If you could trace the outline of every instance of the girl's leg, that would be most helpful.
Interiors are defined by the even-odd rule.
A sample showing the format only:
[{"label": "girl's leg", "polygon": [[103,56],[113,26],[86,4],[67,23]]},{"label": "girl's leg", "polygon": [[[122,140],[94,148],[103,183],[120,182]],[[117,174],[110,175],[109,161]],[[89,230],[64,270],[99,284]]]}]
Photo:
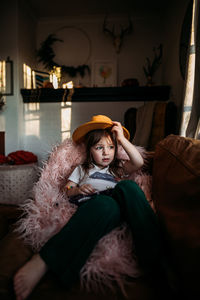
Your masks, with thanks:
[{"label": "girl's leg", "polygon": [[40,252],[40,256],[48,266],[51,269],[58,275],[66,286],[71,286],[74,281],[78,279],[79,273],[92,251],[94,247],[101,237],[108,233],[114,228],[119,225],[121,219],[119,205],[110,197],[103,195],[98,195],[80,206],[76,212],[62,230],[47,242]]},{"label": "girl's leg", "polygon": [[153,211],[146,198],[143,192],[136,183],[130,180],[125,180],[118,183],[113,192],[113,198],[117,201],[120,206],[122,216],[130,226],[132,233],[135,246],[136,253],[139,260],[141,264],[144,268],[150,269],[154,268],[157,264],[159,260],[161,253],[161,240],[160,227],[158,223],[157,217]]},{"label": "girl's leg", "polygon": [[38,254],[35,254],[31,259],[31,260],[27,262],[24,266],[20,268],[14,277],[14,288],[16,296],[16,300],[22,300],[27,298],[30,294],[34,288],[47,271],[48,269],[47,265],[45,263]]},{"label": "girl's leg", "polygon": [[79,277],[79,273],[99,239],[117,226],[120,222],[120,212],[118,204],[111,197],[100,195],[96,196],[79,207],[77,211],[59,233],[49,240],[41,250],[39,254],[34,255],[31,260],[26,263],[23,267],[18,270],[14,277],[14,288],[17,300],[22,300],[27,298],[39,281],[49,268],[53,270],[63,282],[66,287],[70,287]]}]

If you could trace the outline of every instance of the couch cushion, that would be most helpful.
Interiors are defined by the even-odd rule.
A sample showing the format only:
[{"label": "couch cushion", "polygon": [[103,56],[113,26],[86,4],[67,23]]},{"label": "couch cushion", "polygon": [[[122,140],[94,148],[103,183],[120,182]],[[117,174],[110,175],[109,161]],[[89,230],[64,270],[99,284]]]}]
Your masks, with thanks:
[{"label": "couch cushion", "polygon": [[171,135],[166,138],[157,144],[155,152],[153,170],[153,197],[157,211],[165,232],[169,247],[169,253],[172,254],[172,259],[174,264],[175,270],[179,273],[183,288],[186,294],[190,295],[199,293],[200,263],[200,141],[173,135]]},{"label": "couch cushion", "polygon": [[4,237],[8,232],[11,226],[11,225],[15,223],[22,213],[18,206],[10,205],[4,205],[0,204],[0,239]]}]

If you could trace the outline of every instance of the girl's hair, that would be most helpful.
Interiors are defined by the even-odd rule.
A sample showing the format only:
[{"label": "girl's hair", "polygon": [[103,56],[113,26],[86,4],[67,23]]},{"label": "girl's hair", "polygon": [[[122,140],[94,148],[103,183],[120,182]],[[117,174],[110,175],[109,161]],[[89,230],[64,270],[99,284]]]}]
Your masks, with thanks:
[{"label": "girl's hair", "polygon": [[121,178],[124,174],[123,169],[120,162],[122,161],[117,158],[117,151],[118,147],[116,138],[115,133],[112,132],[110,127],[105,129],[101,129],[93,130],[87,133],[85,137],[86,153],[86,159],[82,166],[86,173],[93,167],[93,162],[94,164],[93,158],[91,154],[91,147],[97,144],[103,136],[110,137],[115,147],[115,151],[113,160],[109,166],[109,170],[113,175],[118,177]]}]

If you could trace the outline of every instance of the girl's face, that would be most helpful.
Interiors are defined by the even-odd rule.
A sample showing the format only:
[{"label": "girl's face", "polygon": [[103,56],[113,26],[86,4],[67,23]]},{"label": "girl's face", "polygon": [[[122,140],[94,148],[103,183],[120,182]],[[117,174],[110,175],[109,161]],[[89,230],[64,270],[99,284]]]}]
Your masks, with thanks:
[{"label": "girl's face", "polygon": [[109,137],[111,136],[103,136],[99,141],[98,143],[91,147],[90,151],[93,159],[96,165],[103,168],[108,166],[113,161],[115,153],[115,147],[111,138]]}]

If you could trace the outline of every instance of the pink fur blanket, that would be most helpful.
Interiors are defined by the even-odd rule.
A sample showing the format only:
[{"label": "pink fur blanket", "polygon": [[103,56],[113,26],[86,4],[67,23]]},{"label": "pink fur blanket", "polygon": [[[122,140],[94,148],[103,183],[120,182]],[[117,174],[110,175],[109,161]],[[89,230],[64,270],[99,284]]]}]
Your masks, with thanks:
[{"label": "pink fur blanket", "polygon": [[[34,199],[28,199],[25,203],[20,206],[23,211],[23,215],[16,225],[16,230],[25,243],[31,246],[35,252],[38,252],[48,239],[60,231],[60,230],[68,221],[77,209],[74,205],[70,203],[66,197],[62,192],[62,188],[73,169],[84,160],[85,154],[85,149],[83,145],[74,145],[71,139],[66,139],[62,144],[54,148],[46,164],[42,170],[40,178],[34,187]],[[98,242],[86,263],[80,272],[81,285],[90,290],[97,290],[105,286],[113,288],[113,282],[117,282],[123,292],[126,276],[134,278],[141,276],[142,272],[137,263],[137,258],[133,256],[133,251],[134,246],[131,234],[128,226],[124,223],[105,236]],[[130,175],[129,179],[135,180],[144,192],[151,204],[151,176],[140,170]],[[122,148],[119,148],[118,157],[122,159],[129,159]],[[145,158],[145,151],[142,147],[137,147],[143,157]]]}]

